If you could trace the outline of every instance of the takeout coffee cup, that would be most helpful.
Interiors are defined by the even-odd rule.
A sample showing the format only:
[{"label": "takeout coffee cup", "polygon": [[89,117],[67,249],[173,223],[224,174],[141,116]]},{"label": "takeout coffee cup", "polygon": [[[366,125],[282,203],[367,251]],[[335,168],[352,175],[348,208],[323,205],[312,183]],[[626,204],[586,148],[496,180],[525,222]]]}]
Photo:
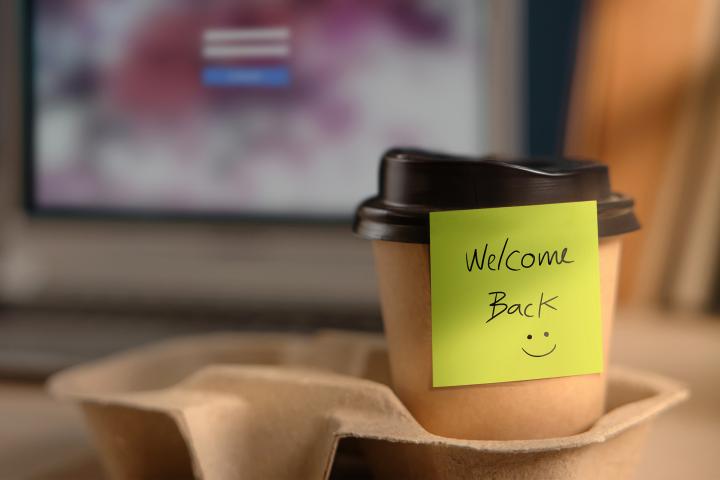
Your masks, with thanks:
[{"label": "takeout coffee cup", "polygon": [[508,161],[491,157],[467,158],[409,149],[393,149],[383,155],[379,175],[379,194],[363,202],[357,209],[354,230],[359,236],[372,240],[378,277],[383,318],[389,351],[393,388],[414,416],[429,432],[448,437],[472,439],[499,440],[545,438],[575,434],[588,429],[603,413],[607,380],[604,373],[524,381],[439,388],[432,387],[432,349],[429,238],[429,212],[596,200],[598,213],[600,297],[604,360],[607,365],[616,293],[622,234],[638,229],[631,198],[610,191],[607,167],[597,162],[567,159],[525,158]]}]

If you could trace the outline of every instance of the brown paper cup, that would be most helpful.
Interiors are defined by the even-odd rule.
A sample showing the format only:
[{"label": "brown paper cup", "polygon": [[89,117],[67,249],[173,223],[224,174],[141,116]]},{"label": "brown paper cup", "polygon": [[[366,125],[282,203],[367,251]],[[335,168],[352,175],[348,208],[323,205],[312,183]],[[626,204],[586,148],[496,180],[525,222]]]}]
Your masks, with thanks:
[{"label": "brown paper cup", "polygon": [[[398,396],[422,426],[432,433],[453,438],[497,440],[549,438],[575,434],[589,429],[604,411],[606,384],[605,373],[493,384],[437,388],[432,388],[431,311],[429,244],[375,241],[373,245],[380,290],[383,319],[388,343],[393,386]],[[621,246],[621,236],[601,237],[599,244],[601,307],[605,364],[606,368],[611,335]]]},{"label": "brown paper cup", "polygon": [[570,435],[587,430],[602,414],[605,399],[606,383],[605,373],[505,383],[437,388],[432,388],[432,342],[429,246],[430,238],[429,217],[432,212],[594,201],[597,209],[604,354],[606,367],[612,322],[622,234],[637,230],[639,225],[634,214],[632,199],[611,189],[607,165],[588,160],[534,157],[505,159],[494,156],[475,158],[411,149],[394,149],[385,153],[380,161],[378,193],[357,206],[353,230],[357,235],[373,241],[385,328],[389,345],[391,371],[397,395],[428,431],[442,436],[469,439],[504,440],[536,439]]}]

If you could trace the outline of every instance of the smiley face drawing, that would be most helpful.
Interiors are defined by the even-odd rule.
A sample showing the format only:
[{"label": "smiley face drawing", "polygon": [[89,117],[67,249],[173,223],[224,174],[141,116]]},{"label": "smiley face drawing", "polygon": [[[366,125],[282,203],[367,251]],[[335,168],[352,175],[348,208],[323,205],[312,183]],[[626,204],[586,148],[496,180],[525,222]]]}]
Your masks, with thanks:
[{"label": "smiley face drawing", "polygon": [[[544,357],[549,355],[555,351],[557,344],[553,344],[552,348],[544,353],[538,354],[532,353],[527,350],[523,347],[521,347],[522,351],[527,355],[531,357],[538,358]],[[533,340],[533,334],[528,334],[526,338],[529,340]],[[551,335],[546,330],[543,335],[547,338]]]}]

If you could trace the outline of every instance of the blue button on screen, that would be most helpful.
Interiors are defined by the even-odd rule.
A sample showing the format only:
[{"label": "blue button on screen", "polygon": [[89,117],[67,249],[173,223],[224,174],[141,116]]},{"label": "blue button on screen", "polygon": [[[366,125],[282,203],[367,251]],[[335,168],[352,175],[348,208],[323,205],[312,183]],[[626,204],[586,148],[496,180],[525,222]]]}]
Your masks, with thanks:
[{"label": "blue button on screen", "polygon": [[202,80],[204,85],[210,87],[271,87],[273,88],[289,86],[291,81],[289,69],[286,67],[206,67],[202,73]]}]

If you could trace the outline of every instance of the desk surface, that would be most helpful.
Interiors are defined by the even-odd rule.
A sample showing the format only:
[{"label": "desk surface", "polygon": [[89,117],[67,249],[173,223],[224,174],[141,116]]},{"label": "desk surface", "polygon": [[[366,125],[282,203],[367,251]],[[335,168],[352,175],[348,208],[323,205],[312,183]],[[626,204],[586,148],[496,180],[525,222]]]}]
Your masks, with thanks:
[{"label": "desk surface", "polygon": [[[630,312],[619,315],[614,338],[612,362],[654,371],[687,382],[692,392],[691,399],[657,420],[651,432],[638,478],[655,480],[684,478],[707,479],[715,478],[720,469],[720,336],[720,319],[701,319],[690,316]],[[41,385],[0,382],[0,478],[44,480],[102,478],[102,471],[94,454],[80,414],[72,406],[55,402],[45,394]]]}]

